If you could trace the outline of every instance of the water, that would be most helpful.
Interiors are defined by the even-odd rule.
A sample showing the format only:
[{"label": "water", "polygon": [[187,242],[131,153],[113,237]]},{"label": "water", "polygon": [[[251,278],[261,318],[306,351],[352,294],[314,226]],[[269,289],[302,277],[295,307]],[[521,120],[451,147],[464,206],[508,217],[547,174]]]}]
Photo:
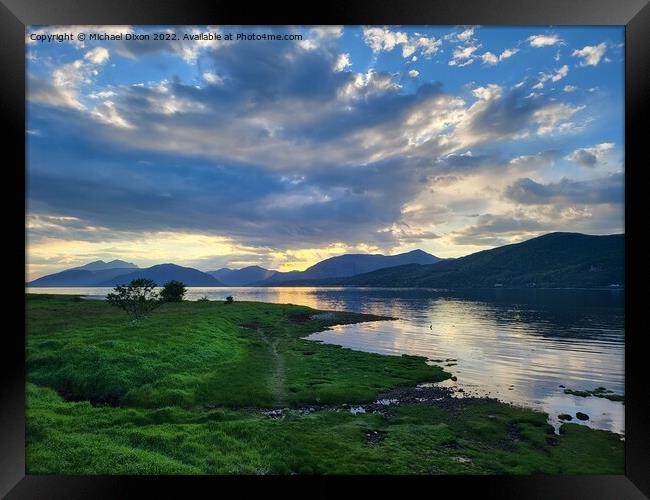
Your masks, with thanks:
[{"label": "water", "polygon": [[[585,398],[563,394],[564,389],[589,390],[602,386],[619,394],[624,394],[624,296],[622,290],[513,290],[501,289],[457,292],[415,289],[323,288],[229,288],[189,288],[187,298],[194,301],[204,295],[213,300],[222,300],[230,294],[237,300],[300,304],[319,309],[352,311],[391,316],[399,320],[339,326],[311,335],[310,339],[336,344],[354,349],[391,355],[413,354],[427,357],[432,363],[441,365],[459,379],[451,385],[464,389],[465,394],[494,397],[501,400],[542,410],[549,414],[549,421],[558,428],[557,414],[566,413],[574,417],[573,422],[624,434],[624,407],[622,403],[594,397]],[[62,293],[86,295],[90,298],[103,298],[111,289],[87,288],[28,289],[35,293]],[[576,411],[586,413],[591,418],[584,423],[575,418]]]}]

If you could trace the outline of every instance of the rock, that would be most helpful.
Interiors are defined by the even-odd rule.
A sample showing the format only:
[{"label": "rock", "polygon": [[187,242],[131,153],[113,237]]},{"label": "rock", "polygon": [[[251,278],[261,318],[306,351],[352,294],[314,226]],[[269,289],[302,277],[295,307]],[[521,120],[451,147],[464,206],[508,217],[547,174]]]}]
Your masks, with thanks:
[{"label": "rock", "polygon": [[366,413],[364,408],[362,406],[358,406],[356,407],[352,407],[350,408],[350,412],[355,415],[358,414],[362,413]]},{"label": "rock", "polygon": [[261,413],[272,418],[283,418],[284,414],[283,410],[279,409],[278,410],[274,410],[264,411]]},{"label": "rock", "polygon": [[565,388],[565,386],[563,385],[559,385],[559,388]]},{"label": "rock", "polygon": [[584,421],[589,420],[589,416],[586,414],[581,412],[577,412],[575,417],[582,421]]},{"label": "rock", "polygon": [[375,444],[380,442],[384,439],[385,435],[385,433],[380,431],[372,431],[368,433],[366,433],[367,444]]},{"label": "rock", "polygon": [[375,404],[381,404],[379,405],[389,406],[389,405],[398,403],[398,399],[380,399],[376,401]]},{"label": "rock", "polygon": [[571,415],[567,414],[560,414],[559,416],[558,414],[558,419],[561,420],[571,421],[573,418]]},{"label": "rock", "polygon": [[453,376],[449,379],[455,382],[457,381],[457,377],[455,376]]}]

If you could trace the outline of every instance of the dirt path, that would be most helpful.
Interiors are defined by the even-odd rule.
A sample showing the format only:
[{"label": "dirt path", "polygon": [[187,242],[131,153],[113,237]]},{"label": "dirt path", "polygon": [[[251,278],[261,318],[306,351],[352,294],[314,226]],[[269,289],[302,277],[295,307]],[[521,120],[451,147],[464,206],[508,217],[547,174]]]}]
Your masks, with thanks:
[{"label": "dirt path", "polygon": [[288,405],[286,394],[285,371],[285,364],[283,355],[278,351],[278,339],[272,339],[262,332],[262,339],[269,347],[274,363],[274,370],[271,381],[271,389],[275,397],[276,404],[282,407],[284,407]]}]

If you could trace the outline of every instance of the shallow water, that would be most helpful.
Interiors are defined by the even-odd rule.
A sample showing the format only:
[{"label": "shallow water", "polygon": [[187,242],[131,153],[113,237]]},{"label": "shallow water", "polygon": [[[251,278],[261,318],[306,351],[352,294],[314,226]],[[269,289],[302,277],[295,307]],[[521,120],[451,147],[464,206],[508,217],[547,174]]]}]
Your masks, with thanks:
[{"label": "shallow water", "polygon": [[[513,290],[501,289],[459,292],[412,289],[322,288],[189,288],[187,297],[192,301],[205,295],[214,300],[222,300],[230,294],[237,300],[300,304],[320,309],[343,310],[393,316],[399,320],[339,326],[311,335],[310,339],[336,344],[354,349],[391,355],[413,354],[427,357],[431,362],[442,366],[458,378],[457,382],[448,384],[464,389],[465,394],[496,397],[501,400],[540,409],[549,413],[549,421],[558,427],[557,414],[567,413],[573,416],[573,422],[620,433],[624,433],[624,407],[622,403],[594,397],[584,398],[564,394],[561,385],[574,390],[589,390],[601,386],[620,394],[624,393],[624,295],[622,290]],[[72,293],[102,299],[111,289],[85,288],[28,289],[36,293]],[[586,413],[591,418],[584,423],[575,418],[576,411]]]}]

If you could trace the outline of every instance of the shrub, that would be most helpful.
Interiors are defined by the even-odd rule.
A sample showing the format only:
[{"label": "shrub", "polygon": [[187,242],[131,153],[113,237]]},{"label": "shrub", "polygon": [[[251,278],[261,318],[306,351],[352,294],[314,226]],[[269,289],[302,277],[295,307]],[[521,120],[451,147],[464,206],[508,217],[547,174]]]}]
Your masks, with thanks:
[{"label": "shrub", "polygon": [[160,293],[160,297],[162,301],[169,302],[181,302],[183,299],[186,292],[186,288],[183,283],[175,280],[171,280],[163,286],[163,288]]},{"label": "shrub", "polygon": [[226,296],[226,304],[230,304],[234,302],[234,300],[232,296],[228,296],[227,298]]},{"label": "shrub", "polygon": [[110,304],[124,310],[135,322],[143,317],[161,304],[158,293],[155,291],[156,283],[148,279],[140,278],[132,281],[127,285],[119,285],[114,288],[114,292],[107,295],[107,299]]},{"label": "shrub", "polygon": [[200,298],[196,300],[199,302],[207,302],[211,300],[205,295]]}]

